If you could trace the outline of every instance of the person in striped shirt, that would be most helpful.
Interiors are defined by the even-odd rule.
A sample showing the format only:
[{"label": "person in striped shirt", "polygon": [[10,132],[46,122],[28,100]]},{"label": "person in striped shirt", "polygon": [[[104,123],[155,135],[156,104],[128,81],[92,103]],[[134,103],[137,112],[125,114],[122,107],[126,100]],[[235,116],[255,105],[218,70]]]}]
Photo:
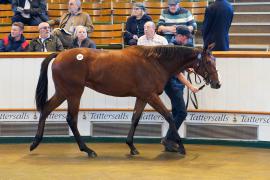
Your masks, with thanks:
[{"label": "person in striped shirt", "polygon": [[[176,27],[180,25],[184,26],[188,26],[187,27],[193,34],[197,27],[197,25],[195,21],[191,12],[186,9],[179,6],[179,0],[168,0],[168,8],[163,10],[160,16],[157,27],[158,27],[158,33],[164,35],[164,36],[169,43],[176,32]],[[189,43],[193,42],[192,38],[189,38]]]}]

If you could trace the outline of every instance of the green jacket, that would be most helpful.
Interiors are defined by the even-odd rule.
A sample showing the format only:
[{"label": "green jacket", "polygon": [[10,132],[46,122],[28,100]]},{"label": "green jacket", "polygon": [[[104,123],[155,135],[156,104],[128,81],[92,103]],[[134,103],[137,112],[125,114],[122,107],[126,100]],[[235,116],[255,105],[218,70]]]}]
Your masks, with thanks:
[{"label": "green jacket", "polygon": [[[46,39],[44,43],[47,50],[49,52],[63,51],[64,49],[62,44],[58,37],[54,36],[51,35],[50,37]],[[28,51],[33,52],[44,52],[44,45],[42,43],[40,38],[34,38],[30,43]]]}]

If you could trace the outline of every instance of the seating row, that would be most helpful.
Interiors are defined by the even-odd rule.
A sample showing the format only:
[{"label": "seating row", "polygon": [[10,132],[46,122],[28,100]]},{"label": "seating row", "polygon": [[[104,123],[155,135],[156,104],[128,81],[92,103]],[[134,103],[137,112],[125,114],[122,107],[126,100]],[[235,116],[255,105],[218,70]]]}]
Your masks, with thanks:
[{"label": "seating row", "polygon": [[[95,30],[91,34],[91,38],[96,44],[98,48],[102,48],[117,49],[123,48],[124,46],[122,35],[123,34],[124,26],[123,24],[103,24],[105,25],[97,24],[99,25],[95,25]],[[39,33],[38,32],[38,27],[36,26],[25,26],[23,35],[24,33],[25,38],[29,41],[34,38],[38,37]],[[0,29],[0,39],[2,39],[9,34],[11,30],[11,26],[2,26]]]},{"label": "seating row", "polygon": [[[130,16],[132,8],[132,3],[118,2],[105,2],[97,3],[82,3],[82,10],[90,14],[94,24],[102,24],[106,23],[110,24],[121,23],[126,22],[127,17]],[[202,1],[198,2],[180,2],[180,6],[189,9],[194,16],[194,19],[198,22],[202,22],[204,17],[205,9],[208,5],[208,1]],[[167,2],[160,2],[146,1],[144,3],[148,14],[152,17],[154,22],[157,22],[161,13],[162,9],[163,9],[168,7]],[[57,18],[67,11],[67,3],[52,3],[55,0],[50,0],[52,2],[48,4],[48,13],[50,18],[53,19]],[[0,5],[0,25],[11,24],[11,18],[13,15],[10,5]]]}]

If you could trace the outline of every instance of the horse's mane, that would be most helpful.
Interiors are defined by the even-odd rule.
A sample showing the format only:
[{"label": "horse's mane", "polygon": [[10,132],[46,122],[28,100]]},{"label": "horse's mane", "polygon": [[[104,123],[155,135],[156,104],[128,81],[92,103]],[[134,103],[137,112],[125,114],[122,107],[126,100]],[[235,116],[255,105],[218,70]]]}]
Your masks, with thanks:
[{"label": "horse's mane", "polygon": [[177,56],[182,56],[185,54],[193,54],[194,52],[194,48],[187,47],[183,46],[167,45],[163,46],[159,46],[143,47],[145,48],[139,47],[141,52],[142,52],[146,58],[153,58],[162,59],[166,59],[168,60],[173,59]]}]

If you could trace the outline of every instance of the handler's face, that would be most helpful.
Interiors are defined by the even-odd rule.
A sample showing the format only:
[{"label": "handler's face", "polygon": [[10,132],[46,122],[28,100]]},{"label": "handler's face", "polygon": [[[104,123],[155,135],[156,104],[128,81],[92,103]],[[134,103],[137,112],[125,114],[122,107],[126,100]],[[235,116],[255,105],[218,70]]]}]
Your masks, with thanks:
[{"label": "handler's face", "polygon": [[180,34],[177,34],[175,37],[177,42],[180,44],[185,45],[188,43],[188,37]]}]

